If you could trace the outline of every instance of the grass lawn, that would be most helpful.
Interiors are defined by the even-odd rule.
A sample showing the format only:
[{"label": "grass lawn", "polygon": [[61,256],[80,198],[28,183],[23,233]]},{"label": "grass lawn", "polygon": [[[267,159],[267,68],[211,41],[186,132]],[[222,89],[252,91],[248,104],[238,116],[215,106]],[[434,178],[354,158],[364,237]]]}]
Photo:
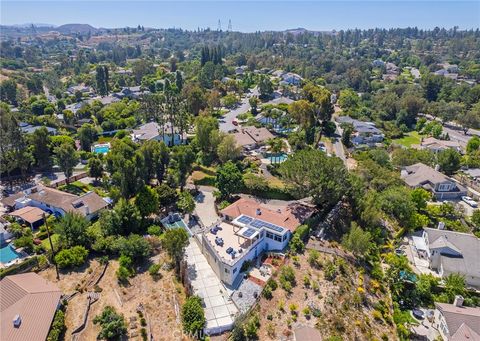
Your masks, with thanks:
[{"label": "grass lawn", "polygon": [[412,145],[419,144],[421,143],[421,139],[423,136],[418,133],[419,132],[413,131],[404,136],[403,138],[398,139],[394,139],[392,142],[396,144],[402,145],[406,147],[411,147]]},{"label": "grass lawn", "polygon": [[106,196],[107,194],[102,189],[94,187],[93,185],[89,184],[82,183],[81,181],[77,181],[70,183],[67,185],[63,185],[58,188],[61,190],[72,194],[79,195],[79,196],[91,191],[94,191],[101,196]]}]

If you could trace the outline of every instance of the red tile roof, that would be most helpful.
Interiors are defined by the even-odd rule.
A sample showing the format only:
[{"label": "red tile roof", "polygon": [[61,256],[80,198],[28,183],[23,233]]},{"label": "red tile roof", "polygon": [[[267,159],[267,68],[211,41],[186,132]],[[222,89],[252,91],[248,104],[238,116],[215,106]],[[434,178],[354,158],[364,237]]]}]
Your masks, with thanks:
[{"label": "red tile roof", "polygon": [[[310,217],[315,212],[313,208],[300,203],[292,203],[285,207],[274,210],[263,205],[252,199],[242,198],[221,211],[222,214],[227,216],[231,219],[234,219],[243,214],[252,217],[260,219],[265,221],[288,229],[293,232],[298,226],[304,223],[306,219]],[[257,215],[257,209],[259,209],[260,215]]]}]

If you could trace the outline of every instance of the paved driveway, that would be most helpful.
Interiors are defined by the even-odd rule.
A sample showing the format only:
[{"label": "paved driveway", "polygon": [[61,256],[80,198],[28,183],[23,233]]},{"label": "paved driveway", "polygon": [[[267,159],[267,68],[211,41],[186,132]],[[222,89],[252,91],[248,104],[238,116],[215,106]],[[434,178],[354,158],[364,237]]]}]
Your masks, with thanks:
[{"label": "paved driveway", "polygon": [[220,218],[216,212],[215,207],[215,199],[212,192],[215,188],[206,186],[199,186],[199,194],[195,197],[196,205],[195,212],[198,217],[203,225],[208,228],[217,222]]},{"label": "paved driveway", "polygon": [[[237,116],[249,111],[251,107],[249,103],[249,97],[245,97],[241,102],[235,109],[231,110],[223,116],[223,120],[220,123],[219,127],[220,131],[228,132],[237,128],[233,123],[233,121]],[[260,94],[257,87],[252,90],[251,96],[257,96]]]}]

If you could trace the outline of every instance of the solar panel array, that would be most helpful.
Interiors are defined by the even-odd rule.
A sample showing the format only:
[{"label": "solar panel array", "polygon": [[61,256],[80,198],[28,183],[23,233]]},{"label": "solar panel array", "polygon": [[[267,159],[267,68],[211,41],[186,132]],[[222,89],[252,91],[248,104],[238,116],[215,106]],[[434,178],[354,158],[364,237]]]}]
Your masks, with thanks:
[{"label": "solar panel array", "polygon": [[279,232],[283,232],[284,230],[283,228],[277,225],[269,223],[259,219],[254,219],[249,225],[258,229],[265,227],[274,231]]},{"label": "solar panel array", "polygon": [[244,224],[248,224],[254,220],[254,219],[248,216],[243,215],[237,219],[238,222]]},{"label": "solar panel array", "polygon": [[257,232],[255,229],[249,228],[243,233],[243,237],[244,236],[248,238],[252,236],[253,234]]}]

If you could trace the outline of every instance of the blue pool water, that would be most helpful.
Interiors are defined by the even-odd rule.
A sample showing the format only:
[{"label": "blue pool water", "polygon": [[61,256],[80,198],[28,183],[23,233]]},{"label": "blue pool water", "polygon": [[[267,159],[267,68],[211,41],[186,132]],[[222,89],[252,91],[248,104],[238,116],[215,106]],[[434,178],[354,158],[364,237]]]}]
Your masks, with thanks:
[{"label": "blue pool water", "polygon": [[15,250],[11,244],[9,244],[4,247],[0,248],[0,263],[7,263],[20,257],[20,256]]},{"label": "blue pool water", "polygon": [[94,146],[94,152],[98,154],[104,154],[109,152],[110,147],[107,145],[97,145],[99,146]]},{"label": "blue pool water", "polygon": [[283,153],[279,154],[267,154],[267,159],[270,160],[271,163],[279,163],[284,162],[287,158],[287,154]]}]

